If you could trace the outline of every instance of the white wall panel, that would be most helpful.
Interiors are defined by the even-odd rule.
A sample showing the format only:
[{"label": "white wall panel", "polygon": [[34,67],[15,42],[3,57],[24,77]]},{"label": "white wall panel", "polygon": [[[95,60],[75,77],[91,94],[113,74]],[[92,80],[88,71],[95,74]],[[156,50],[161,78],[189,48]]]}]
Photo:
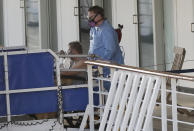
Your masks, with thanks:
[{"label": "white wall panel", "polygon": [[137,1],[135,0],[113,0],[112,5],[112,19],[113,19],[112,23],[115,28],[116,28],[118,24],[123,24],[124,26],[123,30],[122,31],[123,36],[121,42],[121,46],[125,47],[124,48],[125,56],[125,64],[128,65],[135,66],[139,66],[138,40],[138,34],[137,25],[135,24],[133,24],[133,15],[136,14],[137,14]]},{"label": "white wall panel", "polygon": [[67,50],[68,48],[68,44],[69,42],[79,40],[79,23],[78,16],[73,15],[76,14],[78,15],[78,8],[75,8],[75,11],[74,8],[74,7],[78,7],[78,1],[76,0],[57,0],[57,22],[58,40],[58,49],[60,50],[62,49]]},{"label": "white wall panel", "polygon": [[[176,0],[177,4],[176,8],[177,12],[177,17],[175,17],[177,36],[177,43],[176,41],[175,45],[182,47],[186,49],[185,61],[182,68],[185,69],[189,69],[193,68],[194,62],[194,32],[191,32],[191,23],[193,23],[194,21],[194,1],[192,0]],[[181,85],[188,87],[193,87],[193,83],[185,82],[180,82]],[[194,74],[194,73],[187,73],[187,75],[189,75],[193,76]]]}]

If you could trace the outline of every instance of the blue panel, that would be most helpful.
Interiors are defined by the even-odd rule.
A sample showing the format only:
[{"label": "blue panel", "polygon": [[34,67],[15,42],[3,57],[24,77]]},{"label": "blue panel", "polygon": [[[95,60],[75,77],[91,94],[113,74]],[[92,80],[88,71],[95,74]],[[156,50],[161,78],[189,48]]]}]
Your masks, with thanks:
[{"label": "blue panel", "polygon": [[12,55],[8,56],[8,60],[9,80],[9,85],[11,90],[20,89],[38,88],[43,87],[54,86],[54,68],[53,70],[54,65],[54,61],[52,56],[48,53],[37,53],[35,54],[28,54],[16,55]]},{"label": "blue panel", "polygon": [[[37,88],[54,86],[54,61],[53,56],[48,53],[36,53],[32,54],[12,55],[8,56],[9,81],[10,89],[13,90],[22,89]],[[28,114],[52,112],[58,111],[57,110],[57,95],[56,91],[47,91],[45,92],[21,93],[17,94],[11,94],[10,96],[11,110],[11,115]]]},{"label": "blue panel", "polygon": [[[45,87],[54,86],[54,67],[53,69],[54,64],[53,57],[48,53],[37,53],[33,54],[12,55],[8,56],[9,83],[11,90],[37,88]],[[11,111],[11,115],[27,114],[31,114],[51,112],[56,112],[58,108],[57,103],[57,91],[45,91],[43,92],[37,92],[25,93],[11,94],[10,97]],[[62,91],[63,95],[63,102],[64,100],[63,107],[64,111],[84,111],[88,103],[88,88],[79,88],[77,89],[66,89]],[[0,95],[0,115],[5,115],[6,113],[5,95]],[[2,86],[1,90],[5,89],[4,75],[3,68],[3,60],[0,56],[0,75],[1,81],[0,85]],[[99,103],[98,97],[96,94],[94,97],[95,104]]]},{"label": "blue panel", "polygon": [[0,95],[0,116],[5,116],[7,114],[6,111],[6,102],[5,95]]},{"label": "blue panel", "polygon": [[[63,97],[63,107],[64,111],[85,111],[86,107],[88,104],[88,88],[77,88],[73,89],[66,89],[62,91]],[[95,105],[98,105],[99,101],[99,99],[98,95],[94,95],[94,101]]]},{"label": "blue panel", "polygon": [[75,89],[66,89],[62,91],[63,97],[63,107],[64,111],[81,111],[85,110],[86,107],[88,103],[88,89],[86,88],[79,88]]},{"label": "blue panel", "polygon": [[5,79],[4,66],[4,60],[3,56],[0,56],[0,91],[5,90]]},{"label": "blue panel", "polygon": [[58,108],[57,101],[57,92],[55,91],[45,91],[43,92],[25,93],[14,94],[10,95],[11,103],[11,113],[12,115],[27,114],[46,113],[49,112],[56,112]]}]

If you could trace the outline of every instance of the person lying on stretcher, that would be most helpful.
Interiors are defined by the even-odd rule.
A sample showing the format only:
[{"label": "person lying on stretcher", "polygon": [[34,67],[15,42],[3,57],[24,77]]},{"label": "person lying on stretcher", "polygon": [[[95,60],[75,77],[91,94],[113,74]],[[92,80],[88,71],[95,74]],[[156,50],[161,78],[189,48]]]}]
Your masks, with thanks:
[{"label": "person lying on stretcher", "polygon": [[[65,86],[66,85],[78,84],[82,84],[82,83],[86,82],[86,76],[87,76],[86,72],[76,72],[64,71],[62,72],[61,73],[61,84]],[[82,69],[86,68],[86,66],[84,62],[86,59],[87,58],[75,57],[71,57],[70,69]],[[76,41],[72,41],[74,42],[70,42],[69,45],[68,55],[81,55],[82,53],[82,47],[80,43]],[[44,113],[32,115],[35,119],[46,119],[55,118],[57,117],[57,113],[53,112],[54,113]],[[60,51],[60,54],[65,54],[64,51]],[[56,77],[55,79],[55,84],[56,82]]]}]

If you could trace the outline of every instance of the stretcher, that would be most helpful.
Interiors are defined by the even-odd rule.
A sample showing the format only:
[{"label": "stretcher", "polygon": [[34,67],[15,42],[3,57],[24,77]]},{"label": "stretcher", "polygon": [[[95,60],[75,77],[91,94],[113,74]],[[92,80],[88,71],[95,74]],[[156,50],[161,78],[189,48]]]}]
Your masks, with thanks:
[{"label": "stretcher", "polygon": [[[58,62],[59,62],[58,58],[56,54],[50,50],[31,51],[25,50],[19,51],[10,51],[6,52],[6,51],[0,53],[0,113],[0,117],[7,117],[7,121],[11,121],[11,117],[15,115],[32,114],[44,113],[53,112],[58,112],[61,104],[62,106],[62,111],[67,112],[80,111],[84,111],[88,103],[88,89],[82,87],[87,87],[87,84],[81,85],[76,85],[76,88],[72,86],[62,87],[60,79],[60,71]],[[62,95],[61,103],[59,103],[59,89],[61,89]],[[54,79],[54,75],[56,71],[57,80],[55,85]]]}]

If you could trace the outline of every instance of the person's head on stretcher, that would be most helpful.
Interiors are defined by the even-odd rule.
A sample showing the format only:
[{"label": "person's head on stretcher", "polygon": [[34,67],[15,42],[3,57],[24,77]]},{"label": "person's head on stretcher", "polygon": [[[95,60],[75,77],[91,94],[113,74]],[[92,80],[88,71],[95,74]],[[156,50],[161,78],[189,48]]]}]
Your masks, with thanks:
[{"label": "person's head on stretcher", "polygon": [[[72,41],[74,42],[70,42],[69,45],[68,43],[69,47],[67,54],[70,55],[81,55],[83,53],[81,44],[77,41]],[[71,57],[71,61],[72,61],[70,65],[70,68],[73,69],[84,69],[86,68],[86,64],[84,63],[86,59],[87,58],[77,57]],[[61,75],[65,76],[74,75],[80,74],[80,72],[78,71],[65,71],[61,72]]]},{"label": "person's head on stretcher", "polygon": [[[68,44],[69,46],[68,52],[66,52],[70,55],[79,55],[83,53],[81,44],[77,41],[72,41],[74,42],[71,42]],[[73,61],[77,61],[81,59],[77,57],[76,57],[71,57],[72,62]]]}]

